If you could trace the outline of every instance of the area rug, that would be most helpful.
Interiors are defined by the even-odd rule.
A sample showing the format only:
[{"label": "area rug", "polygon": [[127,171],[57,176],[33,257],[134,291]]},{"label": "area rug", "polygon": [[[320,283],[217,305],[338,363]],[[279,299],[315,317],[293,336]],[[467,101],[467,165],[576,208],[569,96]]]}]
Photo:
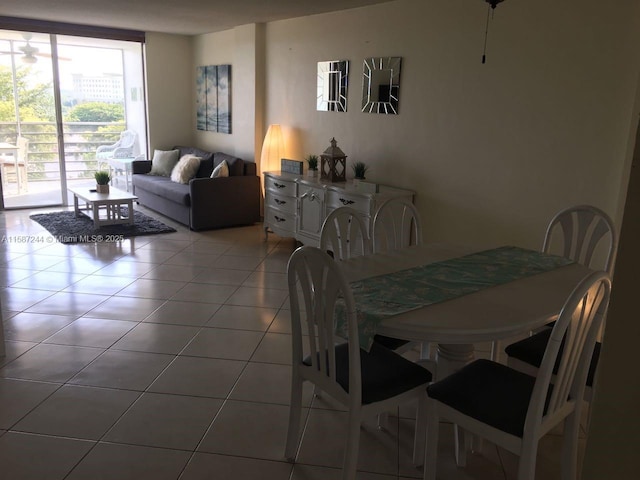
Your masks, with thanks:
[{"label": "area rug", "polygon": [[[153,218],[134,210],[134,224],[107,225],[95,228],[92,219],[83,214],[76,218],[74,211],[64,211],[31,215],[30,218],[38,223],[46,229],[57,242],[68,244],[79,243],[112,242],[131,237],[175,232],[176,230]],[[126,215],[126,206],[122,212]]]}]

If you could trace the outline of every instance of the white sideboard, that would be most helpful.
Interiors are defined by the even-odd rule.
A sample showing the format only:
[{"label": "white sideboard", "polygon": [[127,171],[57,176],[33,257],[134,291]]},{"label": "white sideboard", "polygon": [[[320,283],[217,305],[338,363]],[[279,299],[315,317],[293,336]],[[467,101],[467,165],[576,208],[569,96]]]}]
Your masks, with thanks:
[{"label": "white sideboard", "polygon": [[320,229],[325,218],[335,208],[346,206],[353,208],[363,214],[370,231],[375,213],[381,204],[388,199],[401,197],[413,201],[414,191],[381,185],[377,193],[369,193],[358,190],[352,181],[334,183],[317,178],[279,172],[264,172],[265,187],[264,220],[265,237],[271,231],[282,237],[292,237],[306,245],[319,246]]}]

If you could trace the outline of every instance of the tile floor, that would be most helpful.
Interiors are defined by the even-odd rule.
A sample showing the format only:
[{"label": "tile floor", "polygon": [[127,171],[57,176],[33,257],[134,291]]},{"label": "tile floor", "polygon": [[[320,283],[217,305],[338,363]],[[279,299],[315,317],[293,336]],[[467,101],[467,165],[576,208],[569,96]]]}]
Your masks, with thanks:
[{"label": "tile floor", "polygon": [[[154,214],[179,230],[175,233],[135,238],[114,244],[66,245],[48,242],[49,235],[29,217],[30,211],[0,211],[0,283],[7,356],[0,359],[0,477],[10,479],[49,479],[188,480],[201,479],[328,480],[340,478],[345,413],[327,399],[313,397],[309,388],[306,392],[302,441],[295,464],[284,462],[283,453],[287,421],[290,368],[290,335],[285,265],[296,244],[271,234],[265,243],[261,225],[196,233]],[[387,431],[376,430],[374,418],[362,430],[358,480],[395,480],[421,477],[410,461],[413,431],[412,410],[409,406],[391,417]],[[486,443],[482,454],[471,454],[466,469],[457,468],[453,461],[451,428],[441,429],[439,479],[512,479],[517,467],[516,457]],[[538,463],[538,478],[558,479],[560,434],[552,433],[542,440]]]}]

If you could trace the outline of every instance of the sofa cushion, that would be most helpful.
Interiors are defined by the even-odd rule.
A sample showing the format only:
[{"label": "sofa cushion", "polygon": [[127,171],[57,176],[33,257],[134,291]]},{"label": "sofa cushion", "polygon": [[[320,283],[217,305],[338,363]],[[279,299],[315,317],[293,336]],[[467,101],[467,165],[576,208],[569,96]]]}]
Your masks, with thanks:
[{"label": "sofa cushion", "polygon": [[210,152],[205,151],[195,147],[183,146],[175,146],[174,149],[178,149],[180,152],[180,156],[191,154],[197,156],[201,158],[200,166],[196,174],[196,178],[209,178],[214,168],[213,159],[214,154]]},{"label": "sofa cushion", "polygon": [[152,161],[152,167],[150,173],[151,175],[155,175],[169,177],[173,169],[178,162],[179,158],[179,150],[164,151],[155,149]]},{"label": "sofa cushion", "polygon": [[177,203],[188,206],[190,205],[190,192],[189,185],[182,184],[171,181],[171,179],[167,177],[156,176],[140,174],[133,175],[133,184],[136,189],[143,189],[150,193],[160,196]]},{"label": "sofa cushion", "polygon": [[220,152],[216,152],[213,157],[214,161],[214,168],[221,164],[225,160],[229,169],[229,176],[240,176],[244,175],[244,162],[242,159]]},{"label": "sofa cushion", "polygon": [[201,158],[199,169],[196,173],[196,178],[209,178],[214,168],[213,161],[213,154],[209,154],[208,158]]},{"label": "sofa cushion", "polygon": [[181,158],[174,168],[171,174],[171,180],[177,183],[188,184],[191,179],[195,177],[197,171],[200,165],[200,158],[191,154],[187,154],[182,157]]},{"label": "sofa cushion", "polygon": [[211,175],[211,178],[226,177],[230,176],[229,175],[229,169],[227,164],[225,160],[223,160],[219,165],[215,167]]}]

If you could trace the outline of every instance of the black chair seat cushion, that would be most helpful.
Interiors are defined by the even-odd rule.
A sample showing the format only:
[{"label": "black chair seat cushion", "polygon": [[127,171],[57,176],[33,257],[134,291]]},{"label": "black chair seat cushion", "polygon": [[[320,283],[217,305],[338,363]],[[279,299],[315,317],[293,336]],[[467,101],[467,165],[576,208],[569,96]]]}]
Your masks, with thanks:
[{"label": "black chair seat cushion", "polygon": [[[374,343],[369,352],[360,349],[362,384],[362,404],[368,404],[378,402],[395,396],[431,381],[432,375],[430,371],[382,346]],[[335,347],[336,361],[336,379],[345,391],[349,392],[349,367],[348,344],[344,343]],[[307,356],[302,362],[306,365],[311,366],[311,357]]]},{"label": "black chair seat cushion", "polygon": [[375,335],[373,341],[381,345],[390,350],[396,350],[401,347],[409,343],[409,341],[386,336],[382,335]]},{"label": "black chair seat cushion", "polygon": [[439,401],[459,411],[464,414],[503,431],[519,437],[523,437],[524,425],[531,396],[535,382],[535,378],[501,364],[485,359],[479,359],[467,365],[458,371],[443,379],[428,386],[427,391],[430,397]]},{"label": "black chair seat cushion", "polygon": [[[531,336],[510,345],[505,348],[505,353],[509,356],[517,359],[534,367],[539,368],[553,328],[545,328],[545,329]],[[596,369],[599,359],[601,347],[601,343],[596,341],[587,377],[586,385],[592,387]],[[563,341],[558,355],[558,359],[554,367],[554,373],[557,373],[564,343]]]}]

